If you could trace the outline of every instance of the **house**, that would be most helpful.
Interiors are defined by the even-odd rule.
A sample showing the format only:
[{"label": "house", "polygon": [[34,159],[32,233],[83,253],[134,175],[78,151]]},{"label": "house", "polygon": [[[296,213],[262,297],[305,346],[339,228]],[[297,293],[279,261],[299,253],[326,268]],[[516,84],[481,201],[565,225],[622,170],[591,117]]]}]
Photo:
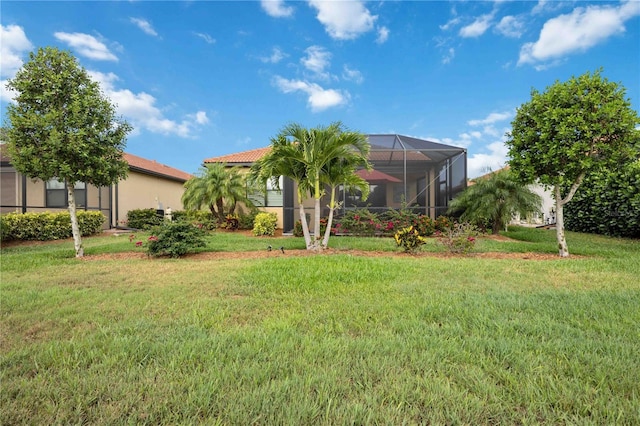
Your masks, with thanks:
[{"label": "house", "polygon": [[[335,214],[339,215],[350,209],[365,207],[376,213],[407,206],[417,213],[423,213],[434,218],[446,212],[449,201],[458,193],[466,188],[467,176],[467,149],[396,134],[371,134],[367,136],[370,146],[369,161],[373,167],[372,171],[361,170],[357,173],[369,182],[370,192],[368,199],[363,201],[359,192],[350,192],[341,187],[339,198],[341,206]],[[277,213],[278,218],[278,226],[286,232],[290,232],[299,216],[295,184],[288,179],[281,179],[280,192],[268,184],[266,194],[256,201],[265,211]],[[271,150],[266,147],[227,155],[205,159],[204,165],[215,163],[226,163],[230,167],[236,166],[247,169]],[[324,207],[323,216],[328,215],[328,198],[320,203]],[[313,200],[309,198],[303,206],[313,208]]]},{"label": "house", "polygon": [[[124,158],[130,166],[127,178],[109,187],[97,187],[80,182],[75,184],[76,202],[78,209],[101,211],[107,218],[105,228],[113,228],[125,223],[128,210],[148,208],[181,210],[182,206],[181,198],[184,191],[184,183],[193,176],[177,169],[131,154],[125,153]],[[17,172],[13,167],[4,150],[0,146],[0,213],[21,212],[63,211],[67,209],[67,191],[64,183],[54,179],[47,182],[37,179],[31,179]]]}]

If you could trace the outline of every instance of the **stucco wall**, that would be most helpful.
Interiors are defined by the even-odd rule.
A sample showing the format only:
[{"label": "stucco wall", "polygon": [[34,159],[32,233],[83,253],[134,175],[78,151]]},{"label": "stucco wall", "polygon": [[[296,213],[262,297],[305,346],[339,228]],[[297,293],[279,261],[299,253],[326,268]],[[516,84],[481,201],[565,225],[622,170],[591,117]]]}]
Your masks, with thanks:
[{"label": "stucco wall", "polygon": [[169,207],[174,211],[183,209],[181,198],[184,192],[184,183],[179,181],[169,180],[161,177],[130,171],[127,179],[118,183],[117,188],[114,188],[114,200],[116,200],[116,190],[117,192],[117,202],[114,201],[114,216],[111,223],[115,225],[121,225],[126,220],[128,211],[134,209],[161,208],[165,210]]}]

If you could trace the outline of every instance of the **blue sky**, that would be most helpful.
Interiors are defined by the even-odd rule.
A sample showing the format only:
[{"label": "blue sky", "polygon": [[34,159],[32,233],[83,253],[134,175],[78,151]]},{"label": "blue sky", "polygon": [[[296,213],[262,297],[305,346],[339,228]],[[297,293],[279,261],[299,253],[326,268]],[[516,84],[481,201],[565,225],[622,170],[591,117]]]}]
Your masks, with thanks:
[{"label": "blue sky", "polygon": [[366,133],[398,133],[468,148],[468,174],[475,177],[488,167],[496,170],[507,160],[503,139],[518,106],[529,100],[532,87],[542,91],[549,85],[602,67],[604,76],[625,86],[634,110],[640,110],[640,2],[526,1],[309,1],[55,2],[1,1],[1,94],[3,119],[12,95],[4,86],[5,80],[14,76],[31,51],[45,45],[70,50],[101,85],[105,94],[117,105],[118,112],[135,127],[127,142],[127,151],[193,173],[206,158],[262,147],[286,124],[294,121],[310,128],[340,120],[349,128]]}]

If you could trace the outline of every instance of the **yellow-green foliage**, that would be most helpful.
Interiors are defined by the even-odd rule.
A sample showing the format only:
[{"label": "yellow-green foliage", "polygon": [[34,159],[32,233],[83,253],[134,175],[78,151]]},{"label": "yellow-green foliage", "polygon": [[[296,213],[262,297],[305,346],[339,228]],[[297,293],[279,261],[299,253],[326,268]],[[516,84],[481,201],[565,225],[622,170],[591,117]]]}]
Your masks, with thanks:
[{"label": "yellow-green foliage", "polygon": [[274,213],[265,213],[264,212],[256,214],[254,221],[253,234],[257,236],[263,236],[265,235],[270,236],[274,236],[277,223],[277,215]]},{"label": "yellow-green foliage", "polygon": [[[72,233],[70,216],[68,212],[60,212],[56,213],[46,212],[41,213],[11,213],[0,216],[0,224],[2,240],[50,240],[63,239],[71,237]],[[101,231],[104,222],[106,218],[100,211],[77,211],[78,222],[81,234],[83,236],[95,234]]]},{"label": "yellow-green foliage", "polygon": [[425,244],[427,240],[426,238],[422,236],[418,230],[412,226],[405,228],[398,231],[394,236],[394,238],[398,247],[402,246],[405,252],[413,253],[419,250],[421,246]]}]

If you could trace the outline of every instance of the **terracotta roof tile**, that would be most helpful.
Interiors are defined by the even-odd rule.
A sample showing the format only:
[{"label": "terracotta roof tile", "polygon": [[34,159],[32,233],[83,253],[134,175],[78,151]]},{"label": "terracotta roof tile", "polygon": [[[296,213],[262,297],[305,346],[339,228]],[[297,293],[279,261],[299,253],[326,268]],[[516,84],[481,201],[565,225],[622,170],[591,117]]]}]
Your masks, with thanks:
[{"label": "terracotta roof tile", "polygon": [[193,177],[193,175],[172,167],[159,163],[154,160],[150,160],[127,153],[124,153],[123,157],[128,163],[131,168],[152,173],[183,181],[187,181]]},{"label": "terracotta roof tile", "polygon": [[[124,153],[123,157],[130,167],[142,172],[147,172],[182,181],[187,181],[194,176],[181,170],[156,162],[158,161],[150,160],[128,153]],[[6,152],[6,147],[0,144],[0,160],[3,162],[11,162]]]},{"label": "terracotta roof tile", "polygon": [[247,163],[253,163],[255,162],[270,152],[271,148],[269,147],[263,147],[265,148],[260,148],[237,153],[230,154],[222,156],[209,158],[204,160],[204,163],[226,163],[230,164]]}]

